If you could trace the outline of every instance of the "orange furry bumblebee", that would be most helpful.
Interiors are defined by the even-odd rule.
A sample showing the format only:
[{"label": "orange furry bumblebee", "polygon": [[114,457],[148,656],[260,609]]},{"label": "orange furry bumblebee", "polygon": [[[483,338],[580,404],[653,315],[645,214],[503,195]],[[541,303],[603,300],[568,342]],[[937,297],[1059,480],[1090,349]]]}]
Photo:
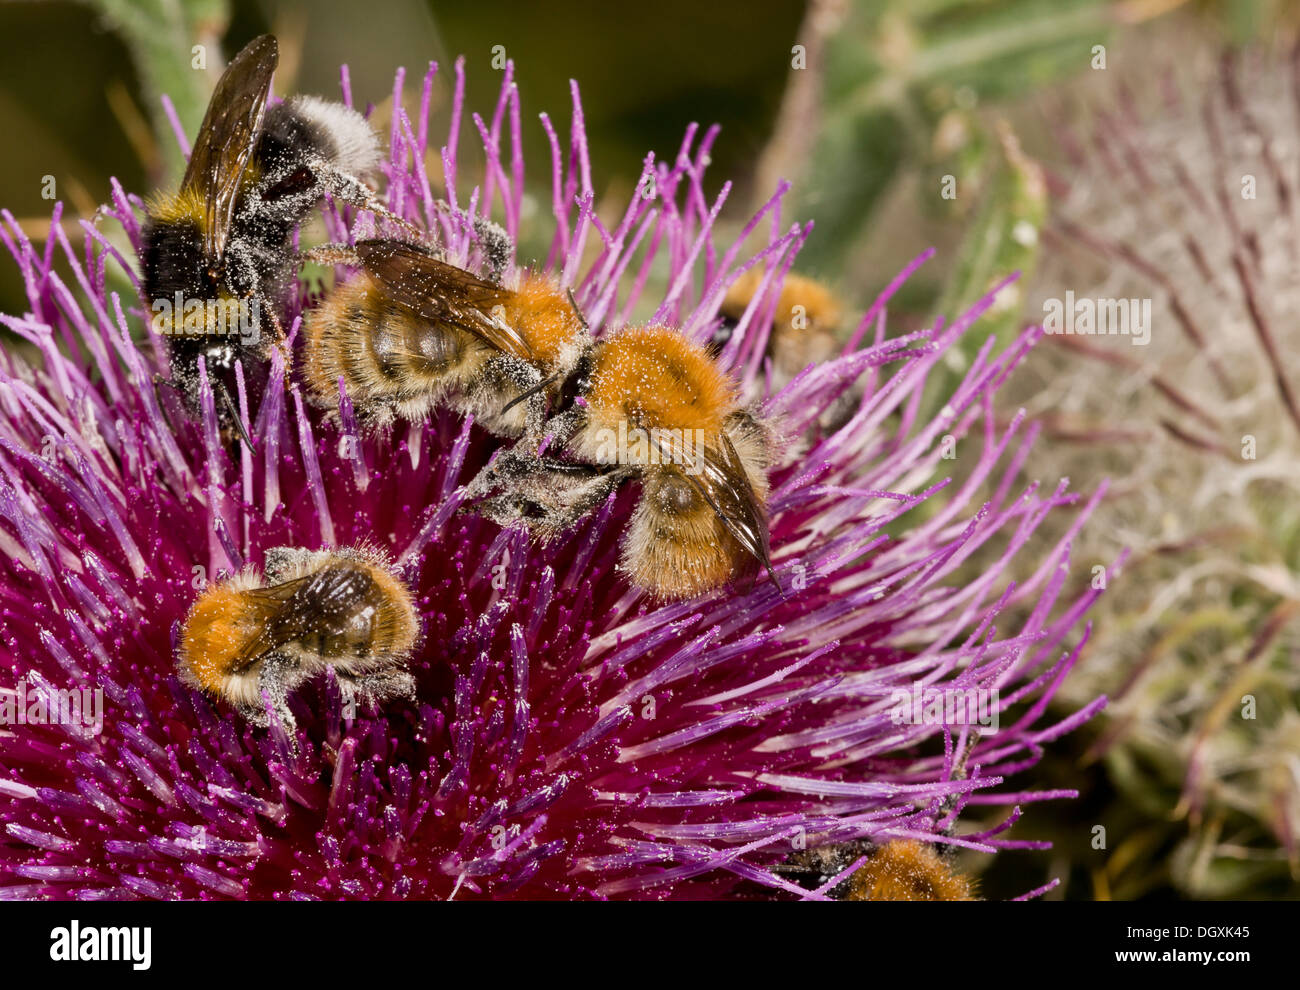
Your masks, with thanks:
[{"label": "orange furry bumblebee", "polygon": [[349,248],[317,250],[316,258],[355,264],[360,272],[326,298],[305,320],[305,376],[311,393],[321,404],[338,405],[340,380],[363,422],[384,427],[399,418],[420,422],[441,405],[469,414],[492,432],[508,436],[539,432],[545,415],[546,381],[576,361],[585,341],[585,326],[569,300],[549,278],[525,272],[517,289],[510,290],[443,261],[422,247],[394,240],[368,240]]},{"label": "orange furry bumblebee", "polygon": [[[824,363],[838,356],[843,343],[839,336],[844,321],[844,306],[836,294],[820,281],[790,272],[784,279],[773,312],[765,352],[771,363],[771,385],[774,392],[780,391],[808,365]],[[751,268],[730,287],[719,309],[722,319],[709,344],[710,353],[718,356],[729,341],[762,284],[762,273]],[[841,426],[854,414],[861,400],[861,387],[853,387],[845,390],[819,418],[824,429],[833,430]]]},{"label": "orange furry bumblebee", "polygon": [[878,848],[864,865],[850,877],[846,900],[903,901],[968,901],[976,899],[969,879],[953,869],[931,845],[915,840],[894,840]]},{"label": "orange furry bumblebee", "polygon": [[178,670],[184,683],[227,700],[257,725],[269,724],[262,696],[265,691],[278,718],[290,730],[295,723],[287,703],[288,695],[327,666],[333,668],[345,698],[377,703],[414,693],[414,681],[404,668],[419,636],[419,623],[409,589],[392,573],[379,553],[365,549],[308,550],[282,546],[267,551],[264,575],[251,568],[207,586],[190,609],[183,627],[178,652]]},{"label": "orange furry bumblebee", "polygon": [[[976,900],[973,881],[951,867],[947,859],[930,844],[914,840],[896,840],[876,845],[864,839],[815,847],[799,853],[775,869],[808,890],[826,889],[833,880],[853,869],[848,878],[839,882],[830,893],[837,899],[849,901],[967,901]],[[855,870],[854,864],[866,858]]]},{"label": "orange furry bumblebee", "polygon": [[[843,318],[843,306],[831,290],[814,279],[792,273],[785,277],[775,308],[766,350],[783,385],[810,363],[826,361],[834,357],[839,346],[836,337]],[[715,354],[726,344],[762,283],[762,273],[752,268],[739,278],[729,289],[719,311],[724,320],[710,343]]]},{"label": "orange furry bumblebee", "polygon": [[548,277],[525,272],[511,290],[442,261],[426,248],[393,240],[375,240],[316,252],[317,259],[348,263],[359,270],[306,319],[306,378],[317,401],[338,404],[340,379],[363,421],[383,425],[399,417],[419,421],[440,405],[470,414],[492,432],[519,439],[466,487],[473,510],[505,525],[521,522],[542,539],[551,539],[601,504],[623,482],[638,477],[644,488],[624,540],[622,566],[635,583],[664,598],[686,598],[711,590],[758,565],[772,571],[765,506],[772,437],[770,429],[740,404],[737,386],[706,350],[667,326],[635,327],[594,340],[572,298]]},{"label": "orange furry bumblebee", "polygon": [[[710,591],[759,565],[772,572],[765,504],[768,492],[767,471],[774,439],[768,426],[740,406],[736,383],[718,367],[706,350],[665,325],[627,328],[591,343],[559,389],[554,415],[547,421],[545,439],[536,451],[527,446],[509,451],[470,485],[471,496],[501,489],[475,509],[504,524],[522,521],[543,538],[551,538],[600,505],[625,479],[640,478],[643,489],[623,542],[622,567],[636,584],[663,598],[680,599]],[[566,449],[571,460],[547,456]]]}]

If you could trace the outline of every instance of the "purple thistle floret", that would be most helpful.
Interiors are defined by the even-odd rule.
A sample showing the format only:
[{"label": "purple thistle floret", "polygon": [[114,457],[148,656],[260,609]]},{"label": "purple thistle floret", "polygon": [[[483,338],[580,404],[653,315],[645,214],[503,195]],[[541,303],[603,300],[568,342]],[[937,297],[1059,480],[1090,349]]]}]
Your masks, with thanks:
[{"label": "purple thistle floret", "polygon": [[[0,727],[0,898],[720,897],[738,893],[823,898],[837,881],[806,891],[777,868],[799,847],[908,837],[986,851],[1044,844],[1000,838],[1027,803],[1070,793],[1017,790],[1004,781],[1037,761],[1045,744],[1092,716],[1103,699],[1050,725],[1044,711],[1080,649],[1066,640],[1097,592],[1055,608],[1068,572],[1068,535],[1014,588],[1000,574],[1048,513],[1075,496],[1012,488],[1035,429],[995,431],[992,396],[1039,334],[1032,329],[997,357],[988,342],[937,419],[917,420],[926,375],[994,297],[948,327],[886,339],[885,304],[925,255],[882,292],[839,360],[803,373],[764,408],[798,438],[854,379],[866,389],[857,415],[775,470],[770,508],[778,590],[766,577],[689,602],[655,605],[614,570],[635,491],[623,491],[556,546],[460,512],[461,489],[499,443],[448,412],[396,436],[360,437],[346,401],[338,425],[309,408],[277,352],[267,394],[236,397],[257,449],[222,444],[210,389],[196,424],[152,377],[167,371],[163,343],[147,326],[140,300],[105,288],[110,265],[138,285],[134,264],[88,222],[80,250],[65,236],[58,207],[42,249],[4,212],[0,238],[22,271],[30,311],[0,321],[41,353],[36,369],[12,355],[0,358],[0,638],[5,652],[0,687],[103,689],[104,724],[11,724]],[[226,705],[181,686],[173,664],[179,626],[202,584],[283,545],[317,547],[365,542],[386,547],[415,591],[425,631],[412,665],[417,696],[349,717],[328,675],[293,697],[298,736],[251,727]],[[763,394],[765,329],[807,227],[781,225],[782,188],[724,251],[713,231],[728,186],[710,203],[702,180],[716,132],[691,129],[671,164],[648,157],[636,193],[612,228],[597,217],[577,86],[567,152],[548,117],[555,231],[546,267],[572,289],[594,329],[614,328],[648,312],[702,339],[729,284],[752,265],[764,265],[766,283],[721,357],[754,394]],[[442,166],[451,210],[439,209],[425,164],[434,66],[430,66],[414,122],[402,110],[402,74],[396,82],[387,197],[391,209],[436,232],[456,264],[476,258],[470,216],[493,209],[515,236],[525,208],[519,96],[509,68],[491,119],[470,118],[486,153],[480,184],[457,201],[465,76],[458,62]],[[916,686],[996,689],[1005,724],[981,735],[970,725],[897,723],[893,696]],[[982,449],[960,486],[937,480],[945,435]],[[143,203],[116,185],[107,209],[138,254]],[[958,825],[964,808],[1016,805],[998,826],[973,833]],[[970,576],[968,558],[995,536],[1006,542],[995,564]],[[331,238],[359,236],[342,217],[325,211]],[[741,261],[742,242],[767,227],[767,247]],[[994,627],[1018,603],[1027,619],[1010,634]],[[938,507],[906,529],[910,513],[930,498]],[[286,324],[299,325],[304,292]]]}]

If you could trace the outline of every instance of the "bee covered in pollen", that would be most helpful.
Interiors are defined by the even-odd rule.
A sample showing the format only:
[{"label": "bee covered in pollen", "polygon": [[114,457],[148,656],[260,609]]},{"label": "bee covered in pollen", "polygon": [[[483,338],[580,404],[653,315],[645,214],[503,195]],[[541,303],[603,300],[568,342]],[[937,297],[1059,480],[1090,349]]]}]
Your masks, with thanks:
[{"label": "bee covered in pollen", "polygon": [[903,901],[975,901],[973,881],[953,868],[931,844],[909,839],[890,841],[877,848],[865,864],[851,876],[844,900]]},{"label": "bee covered in pollen", "polygon": [[241,365],[254,398],[264,385],[270,348],[281,336],[278,313],[297,261],[291,242],[294,232],[324,195],[392,219],[363,180],[380,162],[379,140],[363,116],[346,106],[310,96],[293,97],[268,108],[271,80],[279,59],[276,38],[266,34],[249,43],[231,61],[215,88],[177,193],[157,195],[149,202],[143,232],[141,291],[155,329],[167,342],[173,383],[192,409],[197,410],[199,359],[204,360],[224,426],[240,425],[231,398],[237,386],[236,361]]},{"label": "bee covered in pollen", "polygon": [[568,296],[548,277],[524,271],[515,290],[507,288],[443,261],[426,247],[395,240],[378,239],[313,252],[313,258],[352,265],[358,272],[330,293],[305,319],[304,375],[316,403],[336,407],[340,400],[340,380],[362,423],[383,428],[399,418],[419,422],[443,406],[471,415],[490,432],[512,437],[541,435],[549,389],[576,363],[588,339],[584,322]]},{"label": "bee covered in pollen", "polygon": [[467,487],[476,511],[505,525],[521,522],[542,539],[551,539],[599,506],[626,480],[640,479],[642,491],[624,537],[621,566],[635,584],[664,599],[688,598],[708,592],[760,566],[773,576],[766,511],[767,473],[776,440],[770,426],[739,403],[737,385],[702,348],[668,326],[656,325],[622,329],[591,343],[559,387],[541,446],[518,445],[500,455]]},{"label": "bee covered in pollen", "polygon": [[766,515],[767,471],[775,443],[771,427],[739,404],[737,384],[705,350],[668,326],[635,327],[593,339],[574,299],[549,277],[524,271],[512,290],[442,261],[429,247],[381,238],[312,252],[316,259],[349,265],[357,270],[305,319],[305,377],[316,402],[335,407],[340,401],[340,381],[360,420],[381,427],[401,418],[419,422],[440,406],[471,414],[489,431],[518,440],[466,487],[467,508],[503,524],[521,522],[542,539],[552,539],[598,506],[626,480],[640,479],[643,491],[624,541],[623,567],[635,583],[664,598],[686,598],[711,590],[759,566],[772,572]]},{"label": "bee covered in pollen", "polygon": [[865,839],[814,847],[797,853],[774,870],[807,890],[820,890],[835,899],[849,901],[976,901],[974,881],[952,867],[947,857],[930,844],[915,840],[892,840],[879,845]]},{"label": "bee covered in pollen", "polygon": [[207,586],[193,604],[183,624],[178,651],[178,670],[184,683],[227,700],[255,725],[269,724],[263,696],[288,730],[296,724],[288,706],[288,696],[305,682],[332,667],[345,698],[377,704],[396,697],[414,695],[414,680],[405,668],[418,639],[420,627],[411,592],[378,552],[366,548],[313,551],[281,546],[266,552],[264,575],[252,567]]}]

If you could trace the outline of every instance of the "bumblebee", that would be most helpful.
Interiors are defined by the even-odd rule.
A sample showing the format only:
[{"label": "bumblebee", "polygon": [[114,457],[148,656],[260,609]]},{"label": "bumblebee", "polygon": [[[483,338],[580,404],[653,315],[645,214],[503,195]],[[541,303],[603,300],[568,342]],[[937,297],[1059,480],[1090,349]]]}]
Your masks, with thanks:
[{"label": "bumblebee", "polygon": [[893,840],[877,846],[863,839],[850,842],[813,848],[797,854],[784,864],[774,868],[808,890],[818,890],[849,869],[865,855],[867,860],[829,893],[839,901],[975,901],[973,881],[952,868],[945,857],[930,844],[914,840]]},{"label": "bumblebee", "polygon": [[[843,874],[866,855],[867,859],[829,893],[836,899],[854,901],[977,901],[975,880],[953,868],[950,848],[911,839],[889,841],[879,844],[863,839],[816,847],[798,853],[775,870],[790,876],[799,885],[811,890],[822,888],[832,879]],[[955,829],[950,819],[960,797],[955,790],[943,802],[939,810],[939,819],[949,822],[940,834],[951,837]],[[980,736],[976,734],[968,739],[953,768],[953,780],[965,779],[967,761]]]},{"label": "bumblebee", "polygon": [[[837,345],[836,336],[843,320],[843,307],[834,293],[821,283],[805,276],[792,273],[785,277],[774,311],[765,353],[773,359],[774,370],[787,382],[809,364],[828,360],[835,356]],[[762,273],[755,268],[745,273],[730,287],[719,309],[722,321],[710,340],[710,352],[718,354],[729,340],[762,283]]]},{"label": "bumblebee", "polygon": [[634,327],[595,341],[575,303],[549,278],[524,271],[516,289],[508,289],[444,262],[426,247],[392,240],[372,240],[312,253],[316,257],[356,267],[357,272],[305,319],[305,380],[318,403],[337,405],[340,380],[361,419],[384,426],[399,417],[419,421],[440,405],[471,414],[489,431],[519,439],[466,487],[472,510],[505,525],[521,521],[542,539],[551,539],[598,506],[626,480],[640,479],[643,491],[624,540],[622,565],[634,582],[663,598],[688,598],[720,586],[759,563],[772,573],[766,516],[767,472],[774,440],[771,428],[740,406],[736,384],[703,348],[667,326]]},{"label": "bumblebee", "polygon": [[469,497],[482,499],[473,510],[504,525],[521,522],[542,539],[552,538],[600,505],[626,480],[638,478],[643,487],[623,541],[621,566],[634,583],[661,598],[680,600],[712,590],[760,565],[774,578],[766,513],[767,473],[776,440],[770,426],[739,404],[737,385],[701,347],[666,325],[626,328],[589,344],[559,386],[543,440],[536,448],[520,443],[497,457],[466,489]]},{"label": "bumblebee", "polygon": [[199,393],[198,360],[203,358],[214,390],[224,403],[220,411],[225,427],[237,420],[230,397],[235,385],[235,363],[241,360],[253,394],[261,394],[270,347],[279,336],[277,313],[296,263],[291,241],[294,231],[325,194],[391,218],[362,180],[380,161],[379,141],[363,117],[348,107],[307,95],[266,107],[278,54],[276,38],[267,34],[252,41],[231,62],[219,80],[194,143],[187,168],[177,193],[158,196],[150,203],[143,231],[142,291],[156,330],[167,340],[173,383],[194,411]]},{"label": "bumblebee", "polygon": [[[795,853],[784,862],[773,867],[774,872],[788,878],[806,890],[819,890],[852,867],[854,863],[870,854],[875,847],[869,840],[860,839],[835,844],[815,846]],[[847,879],[830,891],[831,895],[841,900],[847,888]]]},{"label": "bumblebee", "polygon": [[249,567],[230,578],[208,585],[192,606],[183,624],[178,651],[178,670],[183,683],[228,701],[253,723],[264,727],[269,721],[262,697],[265,692],[278,719],[291,731],[296,723],[288,706],[288,696],[305,682],[332,666],[346,701],[382,702],[414,693],[414,680],[405,668],[418,639],[420,626],[410,591],[378,552],[364,548],[318,551],[279,546],[266,552],[264,575]]},{"label": "bumblebee", "polygon": [[851,901],[970,901],[976,899],[971,880],[953,868],[932,845],[915,840],[894,840],[879,847],[862,867],[851,876],[844,899]]},{"label": "bumblebee", "polygon": [[[839,338],[846,310],[837,295],[822,283],[806,276],[791,273],[785,277],[774,310],[765,348],[766,356],[771,360],[773,392],[780,391],[800,372],[810,364],[827,362],[838,356],[843,343]],[[752,268],[740,277],[729,289],[719,309],[721,320],[707,346],[715,358],[731,339],[742,317],[761,287],[763,274]],[[851,388],[838,398],[821,417],[823,428],[836,430],[854,414],[861,398],[861,390]]]},{"label": "bumblebee", "polygon": [[304,321],[305,346],[304,375],[311,395],[321,405],[338,406],[340,379],[361,421],[383,428],[399,418],[420,422],[441,405],[471,414],[488,430],[503,436],[539,435],[544,420],[548,387],[577,362],[587,340],[586,326],[571,300],[547,277],[524,272],[516,289],[510,290],[441,260],[428,248],[399,241],[379,239],[312,252],[315,259],[351,264],[359,272],[330,294]]}]

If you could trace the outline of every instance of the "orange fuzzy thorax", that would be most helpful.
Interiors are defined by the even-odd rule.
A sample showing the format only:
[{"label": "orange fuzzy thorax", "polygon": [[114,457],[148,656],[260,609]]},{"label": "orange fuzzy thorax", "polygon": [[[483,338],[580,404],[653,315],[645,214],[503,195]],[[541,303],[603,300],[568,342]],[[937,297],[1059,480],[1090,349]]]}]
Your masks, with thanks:
[{"label": "orange fuzzy thorax", "polygon": [[[794,320],[795,307],[800,305],[807,327],[833,327],[839,324],[842,316],[842,307],[834,294],[815,280],[791,272],[784,280],[773,314],[773,324],[779,331],[791,331]],[[762,273],[754,269],[741,276],[730,288],[720,310],[738,320],[761,285]]]},{"label": "orange fuzzy thorax", "polygon": [[737,401],[735,384],[712,360],[704,349],[668,327],[658,325],[625,329],[603,340],[596,349],[590,387],[585,394],[593,427],[617,429],[620,419],[643,429],[703,430],[712,437],[721,433],[725,416],[734,410]]},{"label": "orange fuzzy thorax", "polygon": [[234,662],[242,649],[258,633],[255,617],[243,605],[243,591],[224,582],[210,584],[195,602],[186,620],[180,647],[182,666],[203,689],[218,692],[232,672]]},{"label": "orange fuzzy thorax", "polygon": [[577,341],[583,329],[581,321],[566,293],[547,277],[525,271],[519,287],[506,304],[506,320],[528,344],[535,360],[549,369],[556,366],[564,349]]},{"label": "orange fuzzy thorax", "polygon": [[948,866],[931,845],[915,840],[897,840],[886,844],[872,854],[867,863],[853,874],[845,900],[910,901],[967,901],[975,899],[969,880]]}]

